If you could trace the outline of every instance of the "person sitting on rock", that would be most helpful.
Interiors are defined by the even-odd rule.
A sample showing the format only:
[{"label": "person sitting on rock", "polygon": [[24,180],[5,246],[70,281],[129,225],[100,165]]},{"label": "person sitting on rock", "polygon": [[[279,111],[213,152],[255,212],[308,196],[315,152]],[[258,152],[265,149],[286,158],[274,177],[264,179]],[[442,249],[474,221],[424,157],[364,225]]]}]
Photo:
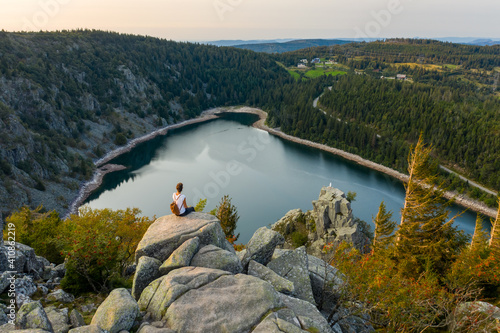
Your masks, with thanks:
[{"label": "person sitting on rock", "polygon": [[173,199],[176,203],[179,209],[180,214],[177,216],[185,216],[192,212],[195,212],[194,207],[188,207],[186,203],[186,196],[182,194],[181,193],[183,189],[183,184],[179,182],[176,186],[177,193],[173,193]]}]

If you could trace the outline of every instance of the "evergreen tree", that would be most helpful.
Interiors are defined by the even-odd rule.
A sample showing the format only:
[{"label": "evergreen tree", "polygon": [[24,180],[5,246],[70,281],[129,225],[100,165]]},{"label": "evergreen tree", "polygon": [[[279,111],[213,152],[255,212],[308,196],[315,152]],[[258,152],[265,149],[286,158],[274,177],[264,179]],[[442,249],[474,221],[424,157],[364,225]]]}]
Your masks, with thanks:
[{"label": "evergreen tree", "polygon": [[406,189],[405,203],[401,213],[401,222],[397,231],[396,252],[396,257],[400,262],[402,269],[409,275],[413,275],[430,270],[441,274],[449,265],[465,244],[466,236],[451,225],[456,216],[448,220],[449,213],[448,204],[443,197],[444,191],[434,184],[437,176],[431,172],[430,163],[430,157],[431,147],[424,145],[422,134],[408,159],[409,182],[405,185]]},{"label": "evergreen tree", "polygon": [[382,201],[379,207],[379,210],[375,218],[372,219],[375,225],[375,229],[373,243],[373,252],[377,251],[381,249],[385,248],[392,243],[394,236],[393,234],[396,224],[395,222],[391,220],[393,213],[392,211],[387,212],[386,207],[384,202]]},{"label": "evergreen tree", "polygon": [[218,218],[221,223],[222,228],[228,240],[233,243],[239,238],[239,234],[235,235],[234,232],[236,228],[239,217],[236,207],[231,203],[231,199],[228,195],[224,195],[217,207],[215,209],[214,215]]},{"label": "evergreen tree", "polygon": [[470,247],[472,251],[479,250],[486,248],[488,245],[488,237],[487,232],[483,229],[483,225],[482,220],[479,214],[477,216],[475,228]]},{"label": "evergreen tree", "polygon": [[500,261],[500,194],[498,197],[498,205],[499,205],[496,218],[492,223],[491,236],[489,243],[490,248],[491,252],[490,251],[490,256],[496,260],[494,261]]}]

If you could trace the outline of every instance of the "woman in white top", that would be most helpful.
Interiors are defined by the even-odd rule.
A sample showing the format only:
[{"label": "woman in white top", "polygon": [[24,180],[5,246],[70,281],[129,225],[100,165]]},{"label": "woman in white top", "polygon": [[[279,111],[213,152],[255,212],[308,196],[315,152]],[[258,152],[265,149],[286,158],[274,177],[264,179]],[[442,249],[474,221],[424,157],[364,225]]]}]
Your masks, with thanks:
[{"label": "woman in white top", "polygon": [[185,195],[181,194],[181,193],[183,189],[183,184],[179,182],[176,186],[177,192],[173,194],[173,199],[176,203],[178,207],[180,212],[179,216],[185,216],[192,212],[194,212],[194,208],[192,207],[188,207],[186,203],[186,199]]}]

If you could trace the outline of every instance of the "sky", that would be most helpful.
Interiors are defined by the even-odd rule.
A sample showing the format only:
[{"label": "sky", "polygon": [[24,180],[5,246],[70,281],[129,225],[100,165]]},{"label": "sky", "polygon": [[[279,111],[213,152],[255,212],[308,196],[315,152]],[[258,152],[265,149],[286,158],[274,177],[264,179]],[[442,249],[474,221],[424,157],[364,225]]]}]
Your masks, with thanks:
[{"label": "sky", "polygon": [[471,37],[500,38],[500,0],[354,0],[350,1],[328,0],[139,0],[0,0],[0,28],[9,31],[69,30],[83,28],[105,30],[158,37],[180,41],[208,41],[228,39],[325,38],[356,38],[423,37],[433,38],[442,37]]}]

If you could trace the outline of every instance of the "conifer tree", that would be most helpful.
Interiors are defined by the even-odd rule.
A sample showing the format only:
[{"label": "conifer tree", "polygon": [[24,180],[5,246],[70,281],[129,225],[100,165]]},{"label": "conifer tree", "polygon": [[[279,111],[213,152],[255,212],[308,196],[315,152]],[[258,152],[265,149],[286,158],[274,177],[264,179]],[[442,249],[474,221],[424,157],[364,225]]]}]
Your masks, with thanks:
[{"label": "conifer tree", "polygon": [[431,170],[430,155],[432,148],[424,144],[422,134],[410,154],[408,162],[409,182],[405,185],[406,193],[404,205],[401,212],[401,221],[397,232],[396,251],[396,257],[402,265],[402,270],[411,275],[418,274],[425,270],[431,270],[438,273],[444,271],[465,244],[466,236],[451,225],[456,216],[448,220],[449,213],[448,204],[443,198],[444,192],[440,187],[435,185],[437,176]]},{"label": "conifer tree", "polygon": [[373,221],[375,225],[375,229],[373,243],[373,252],[378,251],[378,249],[382,249],[385,248],[392,243],[394,236],[393,234],[396,224],[395,222],[391,220],[393,213],[392,211],[387,212],[386,207],[384,202],[382,201],[379,207],[379,211]]},{"label": "conifer tree", "polygon": [[488,245],[488,237],[487,232],[483,229],[483,225],[482,220],[479,214],[478,213],[476,220],[475,228],[470,247],[472,251],[475,250],[480,250],[486,248]]},{"label": "conifer tree", "polygon": [[490,255],[491,256],[496,260],[494,261],[500,261],[500,194],[498,197],[498,204],[499,206],[497,211],[497,215],[495,221],[492,222],[491,237],[489,242],[490,250],[491,250]]}]

